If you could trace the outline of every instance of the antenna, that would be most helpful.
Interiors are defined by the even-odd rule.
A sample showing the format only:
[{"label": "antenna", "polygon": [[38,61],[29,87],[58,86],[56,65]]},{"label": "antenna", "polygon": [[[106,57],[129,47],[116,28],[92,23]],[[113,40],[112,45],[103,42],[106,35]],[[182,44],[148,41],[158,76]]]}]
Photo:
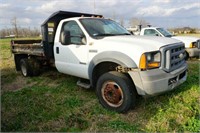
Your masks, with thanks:
[{"label": "antenna", "polygon": [[96,7],[95,0],[94,1],[94,15],[96,13],[95,10]]}]

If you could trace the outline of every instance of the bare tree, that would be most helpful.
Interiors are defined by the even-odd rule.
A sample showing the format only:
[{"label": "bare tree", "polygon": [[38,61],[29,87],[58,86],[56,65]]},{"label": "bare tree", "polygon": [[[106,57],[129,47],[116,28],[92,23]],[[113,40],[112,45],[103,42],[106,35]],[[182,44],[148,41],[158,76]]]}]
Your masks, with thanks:
[{"label": "bare tree", "polygon": [[17,18],[15,16],[12,20],[11,18],[11,24],[14,28],[14,31],[17,38],[18,38],[18,27]]},{"label": "bare tree", "polygon": [[2,29],[0,33],[0,37],[4,37],[8,34],[7,33],[6,29]]},{"label": "bare tree", "polygon": [[124,18],[122,17],[121,16],[120,21],[121,26],[124,26]]},{"label": "bare tree", "polygon": [[113,11],[112,16],[112,20],[116,21],[116,15],[115,11]]},{"label": "bare tree", "polygon": [[[41,33],[39,29],[35,27],[31,28],[30,27],[24,28],[23,28],[19,26],[17,27],[18,33],[18,37],[36,37],[40,36]],[[1,38],[15,34],[15,30],[14,26],[13,28],[7,28],[7,27],[3,29],[0,29],[0,37],[3,37]]]}]

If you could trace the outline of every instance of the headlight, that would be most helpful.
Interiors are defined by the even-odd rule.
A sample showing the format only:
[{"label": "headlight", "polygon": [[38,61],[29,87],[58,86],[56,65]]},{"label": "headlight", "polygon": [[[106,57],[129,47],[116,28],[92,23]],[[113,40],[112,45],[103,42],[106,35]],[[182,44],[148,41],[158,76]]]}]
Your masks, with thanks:
[{"label": "headlight", "polygon": [[192,48],[196,48],[197,46],[197,42],[191,42],[189,47]]},{"label": "headlight", "polygon": [[161,54],[160,51],[153,51],[155,52],[150,52],[142,54],[141,59],[140,57],[140,61],[139,68],[142,70],[151,69],[160,67],[161,58]]}]

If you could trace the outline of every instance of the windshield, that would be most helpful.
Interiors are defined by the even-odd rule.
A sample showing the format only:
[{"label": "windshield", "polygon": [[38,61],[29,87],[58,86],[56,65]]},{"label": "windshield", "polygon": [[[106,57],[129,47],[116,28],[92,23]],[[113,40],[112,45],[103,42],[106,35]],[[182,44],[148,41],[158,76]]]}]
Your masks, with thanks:
[{"label": "windshield", "polygon": [[157,29],[160,33],[166,37],[172,37],[173,36],[172,33],[169,32],[169,31],[162,28],[157,28]]},{"label": "windshield", "polygon": [[103,36],[107,36],[124,35],[130,35],[130,33],[124,28],[117,23],[111,20],[106,19],[90,18],[83,18],[85,19],[80,19],[80,21],[86,30],[89,34],[89,35],[93,37]]}]

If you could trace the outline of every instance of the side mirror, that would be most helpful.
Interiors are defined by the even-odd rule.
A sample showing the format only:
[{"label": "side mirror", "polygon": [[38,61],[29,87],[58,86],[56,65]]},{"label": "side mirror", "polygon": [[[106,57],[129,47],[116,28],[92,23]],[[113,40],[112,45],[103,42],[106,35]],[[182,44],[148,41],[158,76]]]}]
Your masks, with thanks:
[{"label": "side mirror", "polygon": [[159,34],[157,33],[154,35],[159,36]]},{"label": "side mirror", "polygon": [[63,45],[66,45],[71,43],[71,40],[70,31],[63,31],[61,32],[61,36],[60,40]]},{"label": "side mirror", "polygon": [[63,31],[62,33],[61,31],[61,36],[60,41],[63,45],[76,44],[80,44],[78,45],[85,44],[86,44],[85,36],[83,35],[71,35],[70,31]]}]

